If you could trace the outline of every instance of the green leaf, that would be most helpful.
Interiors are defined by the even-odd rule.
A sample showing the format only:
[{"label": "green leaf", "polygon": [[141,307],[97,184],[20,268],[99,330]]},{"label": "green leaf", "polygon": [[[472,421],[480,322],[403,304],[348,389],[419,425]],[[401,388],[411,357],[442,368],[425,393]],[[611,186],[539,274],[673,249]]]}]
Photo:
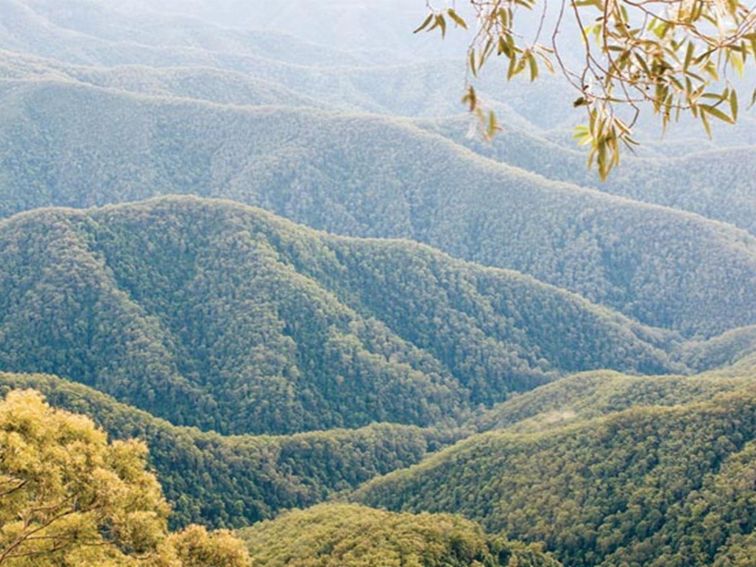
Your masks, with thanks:
[{"label": "green leaf", "polygon": [[436,17],[436,19],[441,30],[442,34],[442,38],[446,37],[445,36],[447,26],[446,21],[443,15],[439,13]]},{"label": "green leaf", "polygon": [[450,18],[460,27],[461,27],[467,31],[468,27],[464,19],[458,15],[458,13],[452,8],[448,8],[447,12]]},{"label": "green leaf", "polygon": [[730,63],[737,73],[739,77],[743,78],[744,70],[744,66],[743,59],[741,55],[735,52],[730,52]]},{"label": "green leaf", "polygon": [[731,113],[733,121],[737,121],[738,111],[738,106],[737,93],[735,89],[733,89],[730,94],[730,98],[729,98]]},{"label": "green leaf", "polygon": [[720,110],[714,106],[705,104],[700,104],[699,106],[703,112],[711,115],[720,120],[731,124],[734,123],[733,119]]},{"label": "green leaf", "polygon": [[489,111],[488,118],[487,130],[486,134],[489,139],[493,137],[500,128],[495,114],[493,111]]},{"label": "green leaf", "polygon": [[420,26],[413,31],[414,34],[418,33],[426,28],[432,21],[434,17],[434,13],[430,13],[421,24]]},{"label": "green leaf", "polygon": [[538,67],[537,62],[535,56],[531,51],[526,51],[526,57],[529,65],[530,75],[531,82],[535,80],[538,76]]},{"label": "green leaf", "polygon": [[709,138],[713,137],[712,136],[711,128],[707,117],[705,113],[701,111],[700,116],[700,118],[702,122],[704,128]]},{"label": "green leaf", "polygon": [[507,79],[509,80],[516,74],[517,60],[517,56],[513,53],[511,58],[509,64],[507,72]]},{"label": "green leaf", "polygon": [[683,69],[685,72],[688,68],[692,60],[694,52],[694,45],[692,41],[689,41],[683,65]]},{"label": "green leaf", "polygon": [[585,98],[581,96],[573,102],[573,107],[578,108],[576,107],[585,106],[589,103],[588,102]]}]

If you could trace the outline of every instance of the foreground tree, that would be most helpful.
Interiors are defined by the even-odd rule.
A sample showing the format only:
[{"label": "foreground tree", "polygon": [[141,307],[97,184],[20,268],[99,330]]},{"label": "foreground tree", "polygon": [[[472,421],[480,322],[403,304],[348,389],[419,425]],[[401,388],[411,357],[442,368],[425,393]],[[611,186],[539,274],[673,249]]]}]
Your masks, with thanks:
[{"label": "foreground tree", "polygon": [[167,531],[168,508],[155,475],[145,469],[147,447],[138,441],[117,441],[109,444],[105,435],[89,418],[50,408],[39,393],[28,390],[11,392],[0,404],[0,567],[63,566],[120,566],[195,567],[208,566],[240,567],[250,562],[243,545],[226,532],[210,534],[195,525],[180,534],[169,535]]},{"label": "foreground tree", "polygon": [[[474,35],[468,47],[467,65],[470,76],[464,101],[481,119],[488,137],[499,129],[494,113],[484,111],[474,85],[474,79],[491,57],[502,57],[506,63],[508,79],[525,72],[535,81],[542,67],[553,73],[557,68],[577,92],[574,106],[586,108],[588,124],[578,127],[575,136],[581,145],[590,145],[589,165],[596,164],[602,180],[619,163],[620,143],[630,147],[636,143],[630,133],[644,106],[648,106],[660,117],[663,128],[686,113],[698,118],[709,135],[711,118],[734,124],[738,117],[738,94],[730,72],[742,77],[747,64],[756,57],[756,9],[739,0],[560,0],[551,4],[546,0],[469,0],[470,11],[462,14],[447,3],[427,1],[429,14],[415,32],[439,30],[443,37],[451,24],[468,30],[475,21]],[[579,68],[570,68],[559,38],[562,31],[575,36],[582,48]],[[523,10],[539,10],[535,31],[525,32]],[[756,99],[755,89],[750,104]]]}]

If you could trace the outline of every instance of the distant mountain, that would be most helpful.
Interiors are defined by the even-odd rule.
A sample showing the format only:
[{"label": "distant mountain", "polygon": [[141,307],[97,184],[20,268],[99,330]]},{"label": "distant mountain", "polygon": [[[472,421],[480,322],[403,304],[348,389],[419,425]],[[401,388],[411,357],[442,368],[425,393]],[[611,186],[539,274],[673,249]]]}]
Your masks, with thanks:
[{"label": "distant mountain", "polygon": [[517,433],[506,429],[473,436],[424,460],[418,465],[370,482],[355,494],[356,501],[403,511],[457,512],[478,521],[491,532],[526,541],[542,541],[564,564],[577,567],[635,565],[661,566],[748,565],[731,562],[733,557],[747,558],[753,542],[753,477],[756,458],[756,403],[752,382],[742,389],[702,402],[673,407],[638,407],[538,433]]},{"label": "distant mountain", "polygon": [[[463,49],[467,39],[461,32],[443,42],[436,36],[413,36],[412,31],[427,14],[424,2],[416,3],[400,0],[374,0],[369,3],[352,0],[296,0],[284,3],[261,0],[165,0],[157,4],[148,0],[106,0],[100,3],[114,13],[134,14],[168,22],[188,17],[224,27],[282,32],[317,43],[328,43],[330,48],[357,55],[363,52],[382,54],[386,57],[411,59],[436,58],[439,51],[450,53]],[[61,22],[55,16],[54,7],[61,2],[69,11],[88,14],[84,9],[89,3],[75,0],[23,0],[43,15],[70,26],[81,26],[78,21]],[[460,11],[464,14],[465,7],[459,6]]]},{"label": "distant mountain", "polygon": [[285,33],[255,29],[242,29],[237,26],[224,27],[189,16],[161,14],[151,10],[144,12],[125,9],[124,3],[110,7],[105,2],[89,0],[1,0],[0,6],[5,17],[0,26],[0,46],[42,56],[49,56],[62,61],[86,63],[105,63],[113,58],[143,56],[144,60],[137,63],[147,64],[149,59],[159,62],[163,58],[177,57],[186,59],[218,57],[218,61],[231,60],[236,56],[242,61],[245,56],[301,65],[343,66],[365,64],[367,59],[359,56],[356,49],[351,54],[329,46],[320,41],[313,43]]},{"label": "distant mountain", "polygon": [[58,205],[84,207],[174,193],[221,196],[260,206],[311,226],[346,235],[412,238],[481,264],[519,270],[618,310],[646,324],[674,329],[689,335],[709,336],[756,322],[756,240],[746,232],[696,216],[555,182],[478,157],[439,136],[426,133],[406,122],[361,115],[347,116],[302,109],[245,108],[131,95],[66,82],[9,80],[0,82],[0,216],[39,206]]},{"label": "distant mountain", "polygon": [[140,204],[83,211],[53,209],[26,213],[0,223],[0,262],[5,268],[0,279],[0,369],[19,372],[49,372],[87,384],[173,422],[235,433],[291,432],[337,427],[357,427],[380,421],[425,425],[449,422],[477,405],[502,401],[510,391],[528,390],[567,372],[603,367],[650,374],[676,368],[662,349],[671,339],[571,294],[521,275],[467,264],[414,243],[336,238],[305,229],[261,211],[232,203],[185,198],[167,198]]},{"label": "distant mountain", "polygon": [[756,200],[751,180],[756,174],[756,146],[746,144],[756,140],[753,136],[743,136],[741,146],[734,145],[740,133],[750,132],[746,125],[729,133],[730,143],[726,148],[696,142],[696,146],[687,149],[685,157],[624,157],[624,164],[605,182],[600,182],[595,171],[587,169],[585,155],[570,139],[566,144],[558,141],[523,117],[537,114],[532,105],[550,106],[542,84],[536,96],[526,97],[511,85],[490,85],[507,104],[498,102],[494,105],[505,128],[492,142],[484,142],[478,134],[471,135],[472,117],[466,116],[442,117],[459,112],[457,92],[449,90],[450,78],[460,70],[450,62],[406,67],[289,70],[265,64],[261,69],[264,79],[233,71],[209,67],[171,67],[157,68],[138,65],[99,67],[66,64],[9,51],[0,52],[0,77],[11,79],[40,79],[71,80],[89,85],[155,96],[174,96],[233,105],[278,105],[298,107],[359,109],[384,114],[437,117],[417,120],[416,125],[443,136],[481,155],[554,179],[646,202],[697,213],[708,218],[725,221],[755,233]]},{"label": "distant mountain", "polygon": [[[104,67],[131,66],[162,68],[188,67],[244,74],[250,80],[274,85],[277,89],[288,90],[336,109],[406,116],[444,116],[466,112],[460,101],[464,88],[464,51],[450,49],[453,58],[439,57],[439,48],[450,45],[435,38],[417,36],[397,28],[397,34],[432,47],[428,52],[431,58],[402,57],[396,53],[360,52],[364,45],[359,43],[347,53],[321,44],[332,44],[333,34],[320,35],[316,44],[282,33],[239,28],[239,21],[231,28],[214,26],[194,19],[152,10],[129,12],[122,1],[108,9],[104,3],[87,0],[0,0],[4,20],[0,24],[0,48],[7,51],[3,56],[14,58],[9,51],[51,59],[61,63]],[[524,93],[518,85],[508,83],[499,73],[492,73],[479,88],[497,109],[510,119],[517,114],[528,115],[542,127],[553,127],[575,113],[561,81],[545,78],[534,93]],[[260,16],[265,10],[262,5],[256,12]],[[415,11],[423,16],[424,8]],[[219,78],[221,84],[229,80]]]},{"label": "distant mountain", "polygon": [[[686,151],[685,157],[668,157],[640,158],[629,155],[623,156],[623,164],[604,182],[599,181],[596,171],[587,169],[585,154],[576,147],[565,147],[548,138],[542,133],[525,130],[517,124],[505,124],[505,130],[488,143],[475,136],[469,136],[469,118],[458,117],[445,120],[422,122],[422,127],[441,134],[481,155],[539,174],[551,179],[565,181],[643,202],[652,203],[699,214],[705,217],[731,223],[756,235],[756,188],[753,183],[756,173],[756,140],[751,133],[749,145],[721,148],[697,143],[697,148]],[[752,133],[753,129],[742,128],[733,130]],[[721,129],[720,135],[731,134]]]},{"label": "distant mountain", "polygon": [[685,365],[697,371],[702,371],[718,369],[720,373],[737,368],[739,372],[750,370],[756,373],[756,325],[733,330],[705,341],[691,341],[681,346],[675,357]]},{"label": "distant mountain", "polygon": [[53,406],[88,415],[114,439],[138,438],[148,443],[150,464],[156,471],[164,492],[172,507],[171,522],[175,527],[197,522],[216,527],[237,527],[274,516],[279,510],[315,504],[340,491],[355,487],[370,478],[415,463],[424,455],[453,439],[452,434],[409,426],[382,424],[355,430],[336,430],[287,436],[223,436],[175,426],[144,412],[120,403],[93,389],[52,376],[0,372],[0,398],[10,390],[32,388],[43,393]]},{"label": "distant mountain", "polygon": [[425,567],[559,567],[560,563],[542,552],[540,548],[489,536],[476,524],[458,517],[444,514],[397,514],[356,505],[338,504],[325,504],[301,511],[287,512],[274,520],[261,523],[239,532],[240,537],[248,543],[253,567],[307,567],[315,565],[323,567],[341,567],[421,565]]}]

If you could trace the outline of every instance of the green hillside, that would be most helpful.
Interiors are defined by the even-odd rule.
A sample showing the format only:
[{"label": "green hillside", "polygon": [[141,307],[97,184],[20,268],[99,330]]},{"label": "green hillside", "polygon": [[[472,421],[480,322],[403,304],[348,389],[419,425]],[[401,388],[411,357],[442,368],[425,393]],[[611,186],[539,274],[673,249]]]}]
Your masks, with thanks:
[{"label": "green hillside", "polygon": [[438,567],[556,567],[561,565],[538,548],[487,536],[478,525],[458,517],[442,514],[396,514],[355,505],[327,504],[300,511],[293,511],[239,532],[240,537],[248,543],[253,566],[268,567],[346,567],[371,566],[392,567],[411,566]]},{"label": "green hillside", "polygon": [[729,331],[719,336],[703,341],[691,341],[682,345],[675,357],[681,360],[683,364],[694,370],[703,371],[728,367],[739,368],[743,370],[749,369],[756,372],[756,326],[748,326]]},{"label": "green hillside", "polygon": [[[751,386],[738,391],[721,395],[710,401],[674,407],[639,407],[539,433],[517,433],[505,430],[472,436],[412,467],[370,482],[356,493],[355,499],[368,505],[385,506],[393,510],[442,512],[452,510],[480,522],[488,530],[526,541],[541,541],[567,566],[643,565],[647,566],[748,565],[747,555],[755,523],[752,480],[754,472],[754,432],[756,428],[756,400]],[[728,563],[730,556],[741,556],[741,562]]]},{"label": "green hillside", "polygon": [[516,396],[474,416],[471,423],[477,431],[504,429],[521,432],[551,429],[569,423],[601,416],[635,407],[648,406],[671,406],[707,400],[719,394],[743,389],[756,381],[755,372],[733,367],[710,373],[691,376],[632,376],[610,371],[596,371],[573,375]]},{"label": "green hillside", "polygon": [[237,433],[283,433],[335,427],[357,427],[378,421],[426,425],[460,417],[478,404],[502,401],[509,391],[529,390],[564,373],[601,367],[651,374],[676,368],[662,349],[670,338],[569,294],[521,275],[467,264],[414,243],[337,238],[302,228],[264,212],[235,204],[191,198],[165,198],[138,204],[82,211],[54,209],[21,214],[0,224],[0,262],[6,268],[0,278],[0,368],[11,371],[52,373],[85,383],[174,423]]},{"label": "green hillside", "polygon": [[279,510],[310,505],[324,500],[330,495],[358,485],[371,477],[417,462],[426,453],[454,438],[439,431],[399,425],[375,425],[355,430],[337,430],[288,436],[242,436],[226,437],[189,428],[176,427],[151,415],[120,403],[95,390],[50,375],[13,374],[0,372],[0,399],[10,390],[32,388],[43,393],[52,405],[89,416],[114,439],[139,438],[148,443],[150,464],[155,468],[164,492],[173,509],[171,520],[175,527],[197,522],[216,527],[235,527],[271,517]]},{"label": "green hillside", "polygon": [[[232,105],[279,105],[297,107],[357,109],[380,113],[414,116],[457,114],[461,109],[455,105],[457,93],[448,90],[455,68],[444,61],[441,74],[438,67],[418,64],[410,68],[391,66],[383,68],[336,68],[276,69],[269,64],[261,66],[261,78],[234,71],[208,67],[170,67],[158,68],[135,65],[108,68],[65,64],[5,50],[0,58],[0,76],[10,79],[45,79],[70,80],[90,85],[155,96],[174,96]],[[554,179],[641,201],[696,213],[708,218],[725,221],[755,233],[756,209],[750,182],[754,175],[754,147],[749,145],[721,148],[694,140],[696,145],[687,147],[684,157],[625,158],[623,166],[606,182],[599,182],[596,172],[585,168],[585,155],[571,140],[564,144],[557,143],[511,107],[532,117],[534,111],[512,86],[490,85],[491,90],[508,104],[494,103],[500,119],[507,127],[490,143],[470,134],[471,118],[467,116],[417,121],[421,128],[443,135],[456,143],[484,156]],[[733,132],[728,132],[728,147],[732,144]],[[326,86],[338,77],[339,85]],[[317,87],[304,89],[304,81]]]},{"label": "green hillside", "polygon": [[225,107],[194,102],[160,100],[53,82],[4,81],[0,119],[0,208],[5,215],[36,206],[59,205],[82,207],[170,193],[222,196],[258,205],[308,225],[348,235],[414,238],[457,256],[488,265],[516,269],[619,310],[641,322],[693,334],[712,335],[756,321],[756,307],[753,302],[756,240],[743,231],[694,216],[556,183],[472,155],[439,137],[422,132],[408,124],[367,116],[343,116],[307,110]]},{"label": "green hillside", "polygon": [[[418,122],[422,127],[445,136],[457,143],[486,157],[542,175],[546,178],[563,181],[643,202],[651,203],[699,214],[705,217],[731,223],[756,235],[756,200],[752,181],[756,175],[756,146],[749,145],[721,148],[697,141],[686,150],[684,157],[644,157],[624,156],[622,164],[606,182],[600,182],[596,172],[585,167],[586,158],[581,149],[573,145],[565,146],[547,138],[545,133],[526,129],[504,118],[506,129],[490,142],[469,136],[470,118],[459,117],[436,121]],[[733,131],[721,129],[716,141],[725,136],[729,139],[749,130],[747,125]],[[749,135],[751,145],[756,141]]]},{"label": "green hillside", "polygon": [[[638,29],[607,30],[606,42],[628,41],[650,58],[620,56],[627,77],[601,67],[616,45],[586,54],[584,38],[604,5],[573,1],[574,15],[544,3],[430,2],[414,0],[0,0],[0,567],[478,567],[756,567],[756,116],[747,103],[754,83],[745,5],[713,11],[720,33],[736,19],[746,43],[714,45],[695,26],[664,23],[647,3],[626,7],[654,15]],[[683,89],[693,111],[659,137],[659,114],[646,106],[632,122],[632,137],[640,142],[603,183],[586,164],[588,147],[601,151],[618,140],[599,136],[607,117],[630,117],[612,96],[629,77],[648,100],[698,66],[712,84]],[[474,39],[511,31],[522,45],[510,71],[543,55],[539,42],[553,43],[556,73],[527,71],[509,81],[502,57],[479,69],[488,50]],[[492,140],[468,108],[473,97],[500,125]],[[738,125],[719,124],[707,139],[699,119],[720,117],[720,102]],[[573,134],[590,110],[592,145],[577,147]],[[729,50],[720,70],[705,64],[709,49]],[[673,63],[661,64],[650,42],[632,43],[648,32]],[[739,94],[699,105],[723,85]],[[489,23],[472,10],[494,10]]]}]

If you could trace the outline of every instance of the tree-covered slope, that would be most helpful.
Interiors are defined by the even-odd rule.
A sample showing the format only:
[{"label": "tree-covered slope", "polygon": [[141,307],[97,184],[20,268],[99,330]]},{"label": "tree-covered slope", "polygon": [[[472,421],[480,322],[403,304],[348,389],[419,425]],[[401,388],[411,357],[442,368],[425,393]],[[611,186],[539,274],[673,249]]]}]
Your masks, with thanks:
[{"label": "tree-covered slope", "polygon": [[[523,128],[504,119],[507,127],[489,143],[476,136],[469,136],[469,118],[458,117],[444,120],[419,122],[422,127],[441,134],[481,155],[554,179],[568,182],[636,200],[700,214],[705,217],[731,223],[756,235],[756,187],[752,181],[756,176],[756,146],[750,145],[722,148],[696,140],[694,148],[687,149],[685,157],[644,157],[624,156],[622,163],[605,182],[601,182],[595,170],[590,170],[585,166],[586,158],[580,148],[561,145],[547,138],[544,133]],[[721,129],[717,138],[733,136],[732,132]],[[753,132],[753,125],[740,127],[739,132]],[[742,142],[756,143],[756,139],[751,135]]]},{"label": "tree-covered slope", "polygon": [[0,117],[0,207],[4,216],[30,207],[50,205],[89,206],[175,192],[227,197],[260,206],[314,227],[349,235],[413,238],[482,264],[516,269],[577,292],[595,302],[611,306],[640,321],[693,334],[713,335],[738,326],[753,324],[756,314],[753,297],[756,268],[755,240],[745,232],[695,216],[552,182],[478,157],[437,136],[422,132],[408,124],[367,116],[343,116],[307,110],[229,107],[118,94],[100,89],[45,81],[4,81]]},{"label": "tree-covered slope", "polygon": [[14,374],[0,372],[0,399],[10,390],[31,388],[43,393],[51,405],[89,416],[114,439],[138,438],[148,443],[150,464],[156,471],[164,492],[172,507],[171,523],[180,527],[194,521],[213,526],[237,527],[273,516],[281,509],[308,506],[324,500],[330,495],[356,486],[372,477],[413,463],[453,438],[448,433],[408,426],[382,424],[355,430],[336,430],[287,436],[223,436],[175,426],[144,412],[120,403],[93,389],[48,375]]},{"label": "tree-covered slope", "polygon": [[359,427],[379,420],[424,425],[461,417],[474,406],[502,401],[510,391],[528,390],[563,373],[604,367],[651,374],[675,369],[662,348],[671,338],[560,290],[515,273],[477,267],[410,242],[338,238],[299,227],[260,210],[228,202],[176,197],[86,211],[52,209],[21,214],[0,223],[0,368],[11,371],[52,373],[88,384],[170,421],[228,432],[289,432],[336,427]]},{"label": "tree-covered slope", "polygon": [[[149,67],[141,65],[98,67],[66,64],[8,51],[0,52],[0,76],[10,79],[51,79],[75,81],[89,85],[155,96],[174,96],[233,105],[279,105],[296,107],[361,109],[373,112],[413,116],[455,114],[460,110],[448,105],[457,95],[448,91],[449,75],[456,71],[442,63],[443,74],[429,66],[337,69],[309,68],[304,74],[300,71],[289,74],[266,69],[261,74],[265,79],[234,71],[208,67]],[[716,149],[717,145],[696,142],[683,157],[625,157],[623,164],[607,182],[599,182],[596,172],[585,167],[585,155],[570,141],[565,145],[555,142],[511,107],[516,107],[531,117],[532,111],[511,86],[490,85],[507,104],[494,103],[499,119],[507,127],[489,143],[470,133],[471,120],[469,116],[416,121],[421,128],[437,133],[484,156],[557,180],[564,181],[641,201],[696,213],[708,218],[725,221],[755,233],[756,201],[751,181],[756,173],[753,146],[746,145]],[[349,79],[351,86],[339,85],[340,96],[333,97],[333,87],[326,87],[328,75]],[[316,86],[306,88],[303,81]]]},{"label": "tree-covered slope", "polygon": [[49,79],[78,82],[100,87],[150,95],[189,98],[203,101],[244,106],[253,105],[278,105],[324,107],[323,103],[295,92],[280,85],[237,72],[206,67],[173,67],[157,68],[140,65],[131,65],[108,68],[103,67],[71,65],[9,51],[0,51],[0,77],[8,79]]},{"label": "tree-covered slope", "polygon": [[277,518],[240,531],[239,535],[248,545],[254,567],[392,567],[411,566],[440,567],[559,567],[559,563],[535,546],[529,546],[486,535],[480,527],[471,521],[445,514],[397,514],[356,505],[340,504],[324,504],[309,509],[287,512]]},{"label": "tree-covered slope", "polygon": [[690,341],[682,344],[674,356],[683,362],[685,366],[697,371],[703,371],[715,369],[734,368],[743,370],[750,369],[756,372],[756,326],[751,326],[734,329],[723,334],[703,341]]},{"label": "tree-covered slope", "polygon": [[[573,566],[645,565],[650,566],[747,565],[747,542],[752,540],[756,509],[753,490],[756,401],[751,386],[706,401],[675,407],[640,407],[540,433],[519,433],[503,430],[476,435],[432,456],[416,466],[370,482],[356,493],[355,499],[368,505],[385,506],[393,510],[442,512],[451,510],[481,522],[486,529],[526,541],[541,541],[565,564]],[[729,563],[728,557],[740,555],[741,562]]]},{"label": "tree-covered slope", "polygon": [[470,423],[476,431],[486,431],[505,428],[518,431],[538,431],[555,428],[568,423],[597,417],[639,406],[671,406],[708,400],[718,394],[739,390],[756,385],[756,374],[743,368],[739,369],[735,366],[709,373],[690,376],[633,376],[610,371],[598,371],[581,373],[566,377],[523,394],[515,396],[487,410],[474,415]]}]

